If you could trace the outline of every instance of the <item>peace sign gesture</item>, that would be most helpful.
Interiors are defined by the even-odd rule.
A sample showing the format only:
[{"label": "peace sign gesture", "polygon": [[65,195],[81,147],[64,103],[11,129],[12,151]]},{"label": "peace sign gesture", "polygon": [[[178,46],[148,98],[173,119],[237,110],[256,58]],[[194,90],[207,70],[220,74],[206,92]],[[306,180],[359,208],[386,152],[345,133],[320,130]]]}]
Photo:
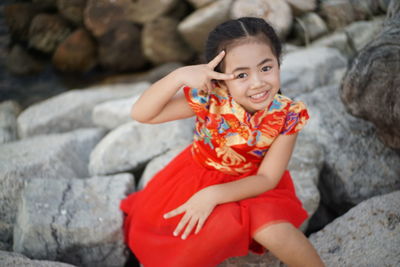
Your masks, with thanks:
[{"label": "peace sign gesture", "polygon": [[183,83],[187,86],[201,90],[208,93],[212,90],[212,84],[211,79],[219,80],[230,80],[234,78],[234,74],[228,74],[217,72],[213,69],[221,62],[225,55],[225,51],[221,51],[218,55],[207,64],[193,65],[180,68],[180,76]]}]

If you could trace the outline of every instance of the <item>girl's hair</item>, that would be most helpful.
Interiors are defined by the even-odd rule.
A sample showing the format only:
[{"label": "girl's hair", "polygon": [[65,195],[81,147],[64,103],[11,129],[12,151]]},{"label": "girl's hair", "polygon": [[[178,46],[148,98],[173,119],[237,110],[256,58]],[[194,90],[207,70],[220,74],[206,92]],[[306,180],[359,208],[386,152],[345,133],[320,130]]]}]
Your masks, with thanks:
[{"label": "girl's hair", "polygon": [[[241,18],[227,21],[219,25],[213,30],[209,34],[206,44],[205,51],[205,56],[206,62],[211,61],[220,51],[225,50],[228,45],[231,45],[236,42],[250,38],[255,38],[268,44],[278,61],[279,66],[282,47],[280,40],[272,27],[264,19],[252,17],[243,17]],[[217,71],[222,72],[220,64],[216,68]]]}]

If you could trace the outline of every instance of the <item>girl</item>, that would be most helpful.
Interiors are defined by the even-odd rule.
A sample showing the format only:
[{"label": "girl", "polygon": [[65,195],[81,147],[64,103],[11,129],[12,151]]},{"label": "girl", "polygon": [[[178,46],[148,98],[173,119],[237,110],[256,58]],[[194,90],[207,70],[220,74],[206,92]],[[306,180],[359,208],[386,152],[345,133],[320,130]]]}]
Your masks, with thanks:
[{"label": "girl", "polygon": [[296,196],[290,174],[286,169],[293,150],[298,132],[309,117],[305,105],[301,102],[292,100],[278,93],[280,88],[280,63],[281,45],[275,32],[264,20],[256,18],[242,18],[228,21],[216,27],[209,35],[206,45],[206,57],[208,64],[189,66],[179,68],[152,85],[132,107],[132,118],[143,123],[159,123],[196,116],[194,142],[182,152],[152,179],[145,189],[129,196],[121,202],[121,208],[126,215],[124,226],[127,244],[145,267],[196,267],[215,266],[230,257],[248,254],[249,250],[261,254],[267,249],[289,266],[324,266],[308,239],[297,229],[308,216]]}]

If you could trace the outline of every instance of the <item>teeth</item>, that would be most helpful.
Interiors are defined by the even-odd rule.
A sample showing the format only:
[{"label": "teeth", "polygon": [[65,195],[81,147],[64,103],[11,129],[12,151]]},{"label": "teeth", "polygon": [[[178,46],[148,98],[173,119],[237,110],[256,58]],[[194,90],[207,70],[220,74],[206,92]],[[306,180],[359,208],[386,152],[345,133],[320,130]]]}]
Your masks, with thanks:
[{"label": "teeth", "polygon": [[251,96],[251,98],[256,99],[263,97],[267,92],[264,92]]}]

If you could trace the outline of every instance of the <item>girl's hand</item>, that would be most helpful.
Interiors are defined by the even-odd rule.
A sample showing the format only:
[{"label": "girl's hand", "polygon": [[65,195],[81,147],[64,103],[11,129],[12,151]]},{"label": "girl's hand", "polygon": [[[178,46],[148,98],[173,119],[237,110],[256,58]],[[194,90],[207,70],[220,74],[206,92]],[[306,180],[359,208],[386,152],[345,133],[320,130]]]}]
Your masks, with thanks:
[{"label": "girl's hand", "polygon": [[214,71],[215,67],[221,62],[225,55],[225,51],[221,51],[216,57],[207,64],[194,65],[182,67],[183,68],[178,69],[181,78],[184,85],[201,90],[207,93],[209,93],[213,87],[211,81],[212,79],[219,80],[230,80],[234,78],[234,74],[229,74],[221,73]]},{"label": "girl's hand", "polygon": [[168,219],[178,215],[184,213],[184,215],[181,219],[179,223],[173,233],[174,236],[178,236],[185,227],[185,229],[181,237],[182,239],[186,239],[192,231],[195,226],[195,234],[199,233],[207,219],[217,204],[212,195],[210,191],[205,188],[199,191],[192,196],[189,200],[179,207],[165,214],[163,218]]}]

